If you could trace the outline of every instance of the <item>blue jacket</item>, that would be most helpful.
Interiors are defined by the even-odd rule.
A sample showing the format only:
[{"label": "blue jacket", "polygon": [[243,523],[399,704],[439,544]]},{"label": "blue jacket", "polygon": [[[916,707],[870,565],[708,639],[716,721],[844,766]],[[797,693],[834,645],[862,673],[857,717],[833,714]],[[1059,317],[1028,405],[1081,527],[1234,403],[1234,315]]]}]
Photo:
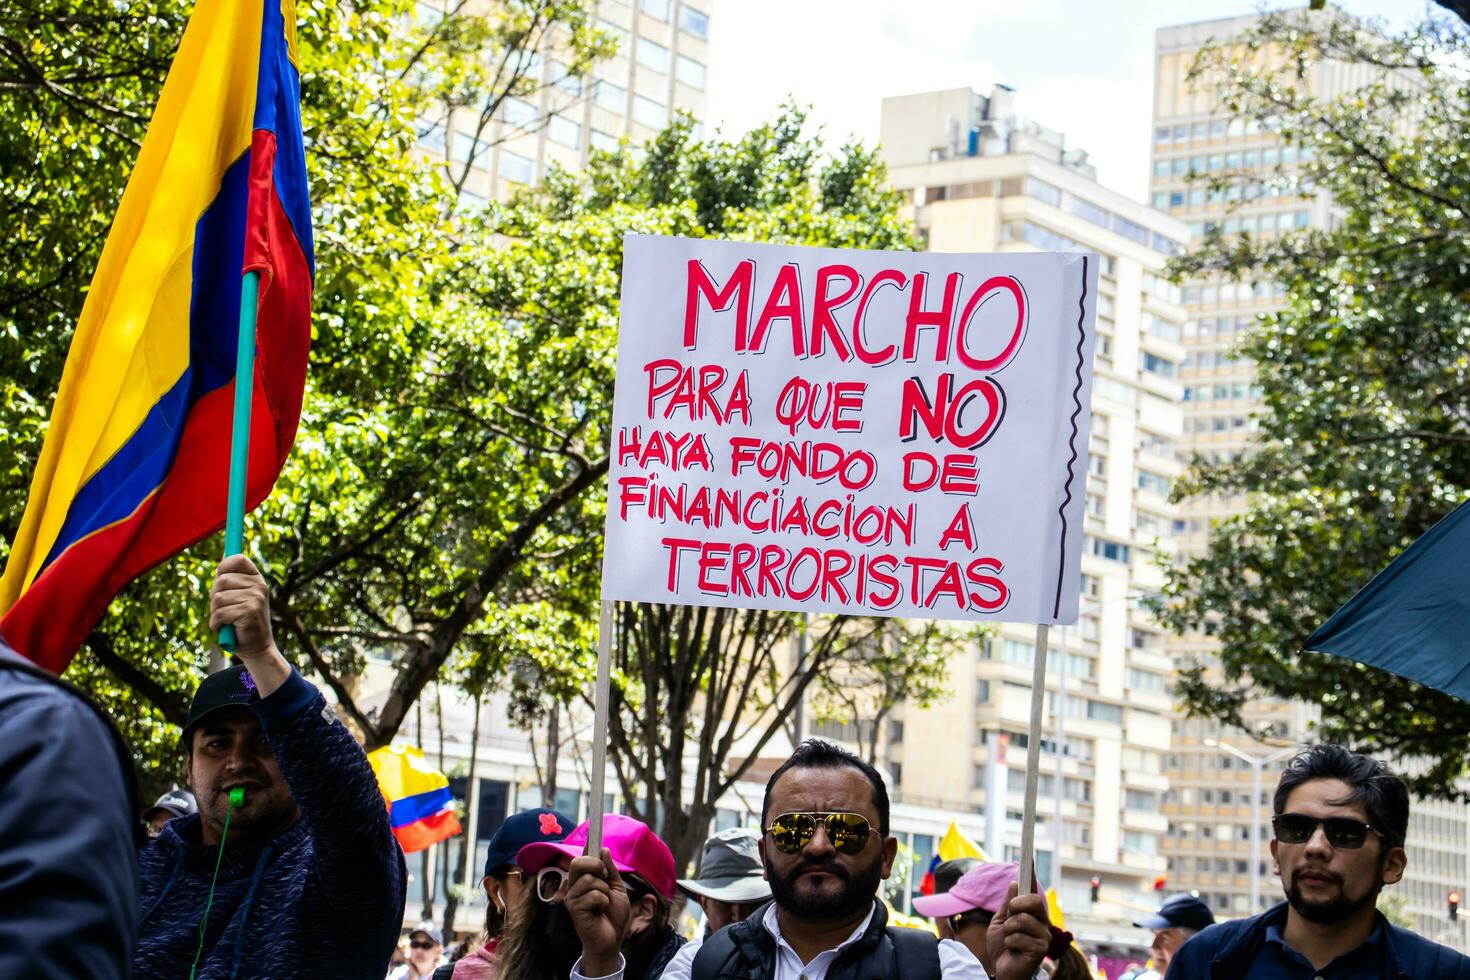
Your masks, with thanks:
[{"label": "blue jacket", "polygon": [[[260,846],[231,846],[227,840],[208,922],[197,980],[291,978],[316,975],[343,980],[382,980],[398,937],[404,908],[406,871],[403,854],[391,831],[386,804],[362,748],[328,709],[321,694],[294,670],[286,684],[252,706],[273,749],[277,764],[300,809],[302,818],[287,832]],[[202,844],[198,814],[173,820],[141,855],[139,944],[132,966],[137,978],[188,980],[218,851]]]},{"label": "blue jacket", "polygon": [[[1284,929],[1288,905],[1282,902],[1258,916],[1215,924],[1190,938],[1172,957],[1168,972],[1169,980],[1223,980],[1246,977],[1256,953],[1264,943],[1268,927],[1274,923]],[[1387,932],[1390,960],[1384,980],[1470,980],[1470,958],[1390,923],[1379,913],[1378,922]]]},{"label": "blue jacket", "polygon": [[127,977],[137,915],[135,888],[138,807],[132,757],[114,728],[83,695],[0,643],[0,978],[41,977],[68,980],[122,980]]}]

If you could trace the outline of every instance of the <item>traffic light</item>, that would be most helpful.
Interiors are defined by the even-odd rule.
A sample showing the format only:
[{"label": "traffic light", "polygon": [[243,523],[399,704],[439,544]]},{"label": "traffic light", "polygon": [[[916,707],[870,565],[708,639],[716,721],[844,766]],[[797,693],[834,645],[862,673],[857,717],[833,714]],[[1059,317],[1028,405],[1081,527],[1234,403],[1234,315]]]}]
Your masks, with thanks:
[{"label": "traffic light", "polygon": [[1156,877],[1153,883],[1153,889],[1156,893],[1160,893],[1166,890],[1167,886],[1167,878],[1164,874]]},{"label": "traffic light", "polygon": [[1450,922],[1457,923],[1458,910],[1461,898],[1459,890],[1451,890],[1448,895],[1448,906]]},{"label": "traffic light", "polygon": [[1101,882],[1099,876],[1093,876],[1090,880],[1090,896],[1091,902],[1095,903],[1099,901],[1099,894]]}]

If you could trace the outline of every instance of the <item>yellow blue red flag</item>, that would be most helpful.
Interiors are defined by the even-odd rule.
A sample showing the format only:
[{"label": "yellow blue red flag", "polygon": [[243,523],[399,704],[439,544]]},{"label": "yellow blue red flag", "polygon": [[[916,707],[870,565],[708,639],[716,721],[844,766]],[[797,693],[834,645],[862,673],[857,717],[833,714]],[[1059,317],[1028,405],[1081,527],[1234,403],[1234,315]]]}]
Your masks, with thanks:
[{"label": "yellow blue red flag", "polygon": [[25,510],[0,586],[0,631],[11,645],[43,666],[60,673],[121,588],[132,579],[224,526],[242,274],[260,272],[247,504],[253,508],[270,492],[294,440],[304,389],[314,268],[292,0],[200,0],[181,41],[92,281],[72,342]]},{"label": "yellow blue red flag", "polygon": [[419,749],[409,746],[382,747],[367,754],[390,812],[390,822],[395,836],[406,853],[413,853],[461,832],[447,776],[432,767]]}]

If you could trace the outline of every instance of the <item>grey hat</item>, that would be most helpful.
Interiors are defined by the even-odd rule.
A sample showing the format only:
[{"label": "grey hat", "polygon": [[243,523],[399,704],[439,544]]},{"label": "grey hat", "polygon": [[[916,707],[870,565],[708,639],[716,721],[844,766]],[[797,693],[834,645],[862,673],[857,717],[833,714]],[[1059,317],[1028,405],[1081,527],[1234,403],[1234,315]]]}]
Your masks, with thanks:
[{"label": "grey hat", "polygon": [[765,902],[771,898],[771,891],[764,877],[758,850],[759,833],[751,830],[736,828],[720,832],[707,840],[703,848],[697,878],[677,880],[678,888],[692,897],[703,897],[727,903],[745,903]]},{"label": "grey hat", "polygon": [[144,813],[143,818],[145,822],[149,821],[158,813],[162,811],[170,813],[172,818],[187,816],[199,811],[195,798],[191,792],[185,789],[174,789],[164,794]]},{"label": "grey hat", "polygon": [[443,938],[441,930],[431,922],[425,921],[415,926],[409,934],[410,939],[414,935],[421,933],[426,934],[430,938],[438,945],[443,945]]}]

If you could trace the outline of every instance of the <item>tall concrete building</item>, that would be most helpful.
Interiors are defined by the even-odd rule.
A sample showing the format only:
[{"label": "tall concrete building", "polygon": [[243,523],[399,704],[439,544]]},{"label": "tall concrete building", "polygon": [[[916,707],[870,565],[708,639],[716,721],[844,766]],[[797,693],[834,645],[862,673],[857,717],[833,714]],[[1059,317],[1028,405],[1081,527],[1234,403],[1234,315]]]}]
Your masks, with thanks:
[{"label": "tall concrete building", "polygon": [[[1325,195],[1307,198],[1292,191],[1306,153],[1253,122],[1231,117],[1209,84],[1192,84],[1187,76],[1200,49],[1242,36],[1257,20],[1248,16],[1165,27],[1157,31],[1150,203],[1183,221],[1192,240],[1217,227],[1225,235],[1277,236],[1306,228],[1328,228],[1333,219],[1332,202]],[[1209,720],[1176,719],[1166,772],[1170,783],[1164,807],[1169,823],[1163,849],[1169,864],[1169,890],[1197,890],[1221,915],[1246,916],[1281,899],[1268,852],[1270,801],[1288,747],[1308,741],[1317,712],[1313,706],[1264,698],[1251,701],[1245,717],[1254,729],[1271,733],[1267,743]],[[1233,351],[1256,317],[1275,309],[1283,298],[1278,286],[1203,279],[1183,284],[1181,297],[1189,315],[1179,378],[1183,389],[1184,427],[1182,458],[1198,455],[1218,462],[1249,451],[1256,427],[1252,415],[1261,405],[1253,364]],[[1423,935],[1464,947],[1464,926],[1450,926],[1446,895],[1470,885],[1467,850],[1470,816],[1465,806],[1417,800],[1411,811],[1409,876],[1397,889]],[[1180,555],[1197,554],[1206,547],[1213,522],[1244,509],[1244,498],[1213,495],[1185,500],[1174,528]],[[1312,94],[1328,100],[1370,83],[1377,73],[1365,65],[1321,65],[1311,77]],[[1170,640],[1170,653],[1179,660],[1212,659],[1212,640],[1197,634]],[[1275,55],[1236,49],[1240,62],[1265,68]],[[1235,187],[1216,191],[1197,178],[1239,175]],[[1252,768],[1262,766],[1260,789],[1253,792]],[[1250,900],[1253,874],[1258,876],[1256,910]],[[1252,825],[1261,836],[1257,848],[1251,846]]]},{"label": "tall concrete building", "polygon": [[[526,96],[505,98],[484,130],[479,130],[479,111],[475,108],[437,114],[420,122],[420,146],[430,155],[446,161],[446,170],[457,183],[463,177],[461,200],[466,203],[503,198],[518,188],[539,182],[553,162],[571,171],[583,168],[594,150],[614,149],[622,137],[639,146],[664,129],[678,110],[686,111],[699,121],[705,114],[713,0],[599,0],[596,25],[617,39],[617,53],[582,79],[569,77],[565,62],[557,58],[561,36],[554,32],[528,62],[525,75],[535,90]],[[420,0],[419,15],[424,21],[442,17],[445,0]]]},{"label": "tall concrete building", "polygon": [[[891,177],[928,248],[938,251],[1083,250],[1099,254],[1101,271],[1079,627],[1051,633],[1048,724],[1042,744],[1038,839],[1038,877],[1057,885],[1069,919],[1085,917],[1090,942],[1137,941],[1127,921],[1154,901],[1152,885],[1165,868],[1161,842],[1168,823],[1162,811],[1171,712],[1165,635],[1135,600],[1158,590],[1162,580],[1154,559],[1179,517],[1166,495],[1179,466],[1183,310],[1178,291],[1161,278],[1162,267],[1188,236],[1183,222],[1100,185],[1084,151],[1067,147],[1064,135],[1017,116],[1012,90],[999,85],[987,95],[961,89],[884,99],[880,143]],[[881,750],[901,800],[983,813],[987,851],[1013,859],[1019,851],[1034,628],[1008,624],[952,662],[952,699],[931,709],[901,708],[884,734]],[[1089,881],[1100,878],[1102,902],[1091,904]]]}]

